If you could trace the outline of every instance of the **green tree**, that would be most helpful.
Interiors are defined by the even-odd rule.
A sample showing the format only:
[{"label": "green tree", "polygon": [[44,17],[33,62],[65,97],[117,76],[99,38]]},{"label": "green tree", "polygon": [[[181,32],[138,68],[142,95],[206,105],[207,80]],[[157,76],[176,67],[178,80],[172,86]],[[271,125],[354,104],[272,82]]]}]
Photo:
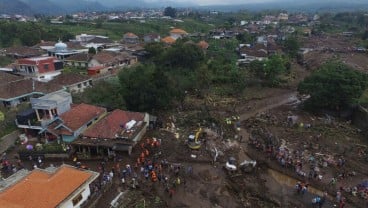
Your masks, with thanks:
[{"label": "green tree", "polygon": [[367,40],[368,38],[368,30],[365,30],[365,31],[362,36],[362,40]]},{"label": "green tree", "polygon": [[168,49],[165,52],[161,58],[161,65],[166,66],[172,69],[188,69],[194,71],[205,59],[205,57],[203,51],[196,45],[188,43],[183,43],[179,40],[178,42]]},{"label": "green tree", "polygon": [[160,58],[162,54],[165,50],[164,45],[160,42],[156,43],[157,42],[151,43],[145,45],[145,51],[149,52],[147,57],[153,61],[153,62],[157,63],[157,62]]},{"label": "green tree", "polygon": [[94,84],[93,88],[87,88],[83,93],[75,95],[73,98],[73,101],[78,102],[83,102],[92,104],[105,107],[109,109],[125,109],[125,102],[122,95],[121,90],[121,86],[118,80],[114,79],[107,81],[101,81],[95,84]]},{"label": "green tree", "polygon": [[90,47],[88,50],[88,54],[93,54],[93,55],[97,53],[96,49],[94,47]]},{"label": "green tree", "polygon": [[261,79],[265,80],[269,85],[274,86],[279,84],[279,75],[287,73],[290,68],[289,60],[287,58],[280,55],[274,55],[263,61],[254,61],[250,63],[249,67],[252,72],[258,77]]},{"label": "green tree", "polygon": [[285,40],[283,45],[285,50],[288,54],[290,57],[294,58],[296,57],[298,52],[300,48],[300,44],[298,40],[296,40],[298,39],[294,37],[290,37]]},{"label": "green tree", "polygon": [[236,35],[236,39],[241,43],[246,43],[250,44],[254,43],[255,39],[255,36],[252,35],[248,33],[238,33],[240,34]]},{"label": "green tree", "polygon": [[168,76],[161,70],[156,69],[155,65],[140,65],[135,67],[128,70],[122,71],[119,75],[120,82],[122,87],[122,91],[123,97],[126,102],[127,106],[129,110],[140,111],[146,111],[151,112],[158,109],[164,109],[169,107],[173,101],[175,94],[176,89],[171,86],[173,86]]},{"label": "green tree", "polygon": [[335,110],[340,110],[348,108],[351,104],[357,103],[358,99],[366,88],[368,83],[368,76],[365,74],[355,70],[339,62],[328,62],[322,66],[310,76],[300,83],[298,87],[298,91],[303,94],[307,94],[311,96],[306,102],[306,107],[312,110],[326,109]]},{"label": "green tree", "polygon": [[169,16],[173,18],[176,17],[176,13],[177,13],[176,9],[172,7],[166,7],[164,10],[164,16]]}]

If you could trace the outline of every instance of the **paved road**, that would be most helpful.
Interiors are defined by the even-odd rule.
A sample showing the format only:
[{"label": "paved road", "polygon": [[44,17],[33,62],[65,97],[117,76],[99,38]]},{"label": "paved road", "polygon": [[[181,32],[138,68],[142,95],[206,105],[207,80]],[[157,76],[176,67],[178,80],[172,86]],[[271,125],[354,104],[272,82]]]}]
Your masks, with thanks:
[{"label": "paved road", "polygon": [[2,154],[10,147],[14,145],[16,140],[18,137],[20,133],[18,130],[15,131],[5,136],[0,139],[0,154]]}]

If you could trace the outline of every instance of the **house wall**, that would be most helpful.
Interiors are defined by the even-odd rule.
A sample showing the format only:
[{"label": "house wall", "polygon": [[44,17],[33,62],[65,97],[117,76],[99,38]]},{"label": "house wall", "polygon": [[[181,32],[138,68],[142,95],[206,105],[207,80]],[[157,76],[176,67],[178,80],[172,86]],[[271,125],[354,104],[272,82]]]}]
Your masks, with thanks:
[{"label": "house wall", "polygon": [[129,60],[129,65],[132,65],[138,62],[138,61],[137,57],[133,58]]},{"label": "house wall", "polygon": [[153,38],[146,36],[144,38],[144,42],[149,43],[154,42]]},{"label": "house wall", "polygon": [[171,33],[170,36],[176,40],[176,39],[181,38],[182,38],[182,35],[181,34]]},{"label": "house wall", "polygon": [[[72,194],[72,196],[68,197],[68,200],[64,202],[63,202],[57,207],[60,208],[76,208],[81,206],[84,202],[88,200],[88,196],[89,197],[91,193],[90,191],[89,184],[86,184],[79,189],[84,190],[81,192],[77,192]],[[82,199],[77,204],[73,205],[73,199],[74,199],[80,195],[81,193]]]},{"label": "house wall", "polygon": [[156,38],[154,38],[150,36],[145,36],[144,38],[144,42],[149,43],[155,42],[159,42],[160,40],[160,36],[159,36]]},{"label": "house wall", "polygon": [[30,97],[31,95],[27,94],[29,95],[26,95],[22,97],[18,97],[11,99],[4,99],[6,100],[0,99],[0,105],[4,106],[5,107],[15,107],[21,103],[25,102],[29,102]]},{"label": "house wall", "polygon": [[130,38],[126,37],[125,39],[124,37],[124,42],[126,43],[130,43],[134,44],[139,42],[139,38]]},{"label": "house wall", "polygon": [[37,104],[42,104],[42,108],[38,108],[41,109],[47,109],[56,108],[57,110],[58,115],[59,115],[69,110],[70,110],[70,104],[72,103],[72,99],[70,94],[65,98],[67,98],[65,101],[58,104],[55,101],[51,100],[47,100],[36,98],[30,98],[30,101],[33,109],[35,109],[34,105],[35,106]]},{"label": "house wall", "polygon": [[86,68],[89,66],[88,62],[84,62],[70,61],[65,61],[65,64],[69,66],[79,67]]},{"label": "house wall", "polygon": [[91,67],[100,66],[104,66],[104,65],[97,61],[98,60],[92,59],[89,61],[89,66]]},{"label": "house wall", "polygon": [[76,136],[72,135],[61,135],[63,141],[66,142],[73,142],[75,140]]},{"label": "house wall", "polygon": [[87,80],[83,82],[82,82],[72,85],[68,86],[68,90],[71,92],[73,92],[77,93],[82,92],[87,88],[92,86],[91,82],[90,81],[92,80]]},{"label": "house wall", "polygon": [[35,61],[35,60],[22,59],[18,60],[18,64],[19,64],[22,69],[24,67],[21,65],[31,66],[35,66],[35,73],[43,73],[55,71],[54,60],[53,58],[49,58],[49,59]]},{"label": "house wall", "polygon": [[61,103],[57,106],[57,111],[58,115],[59,115],[70,110],[71,106],[70,108],[70,105],[72,103],[72,99],[70,95],[68,100]]},{"label": "house wall", "polygon": [[149,114],[147,113],[145,113],[145,116],[143,120],[145,122],[144,126],[140,132],[139,131],[139,135],[138,133],[134,139],[133,138],[134,143],[136,143],[141,140],[142,136],[143,137],[147,130],[147,128],[149,124]]},{"label": "house wall", "polygon": [[95,117],[86,123],[81,127],[72,134],[74,135],[62,135],[62,138],[64,142],[73,142],[78,136],[84,132],[87,128],[95,123],[105,115],[106,115],[106,111],[104,114],[103,112],[100,116],[96,117]]}]

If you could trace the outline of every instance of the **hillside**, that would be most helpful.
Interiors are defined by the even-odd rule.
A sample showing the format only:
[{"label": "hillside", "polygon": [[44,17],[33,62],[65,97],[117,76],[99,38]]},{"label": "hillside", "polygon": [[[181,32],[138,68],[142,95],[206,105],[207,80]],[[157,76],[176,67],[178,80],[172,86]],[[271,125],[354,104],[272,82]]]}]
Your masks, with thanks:
[{"label": "hillside", "polygon": [[48,0],[23,0],[24,3],[28,4],[29,8],[30,7],[34,14],[38,14],[55,15],[64,14],[66,11],[62,8],[52,2]]},{"label": "hillside", "polygon": [[7,14],[20,14],[29,15],[33,13],[31,10],[31,8],[25,3],[19,0],[10,0],[12,1],[6,0],[0,0],[0,13]]},{"label": "hillside", "polygon": [[53,15],[61,15],[74,12],[81,11],[101,11],[106,10],[106,7],[95,1],[75,0],[64,0],[62,1],[56,0],[0,0],[0,14],[15,14],[32,15],[36,14]]}]

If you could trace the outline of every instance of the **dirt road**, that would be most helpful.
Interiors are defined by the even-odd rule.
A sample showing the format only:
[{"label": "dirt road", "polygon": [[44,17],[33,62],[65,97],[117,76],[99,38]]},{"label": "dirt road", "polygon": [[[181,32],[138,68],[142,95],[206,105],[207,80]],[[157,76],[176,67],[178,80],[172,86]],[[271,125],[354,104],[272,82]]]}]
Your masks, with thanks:
[{"label": "dirt road", "polygon": [[[285,104],[292,103],[297,101],[297,92],[291,91],[287,92],[282,93],[284,94],[278,94],[272,97],[266,97],[262,99],[253,101],[251,101],[246,105],[249,106],[254,106],[244,112],[244,106],[237,107],[242,114],[238,117],[240,117],[239,121],[242,122],[252,117],[257,115],[259,113],[267,111]],[[246,153],[247,143],[250,135],[249,132],[245,129],[240,127],[239,136],[243,138],[242,142],[244,142],[242,146],[241,147],[242,151],[239,151],[239,155],[238,156],[240,161],[246,160],[250,160],[249,155],[248,157]]]}]

